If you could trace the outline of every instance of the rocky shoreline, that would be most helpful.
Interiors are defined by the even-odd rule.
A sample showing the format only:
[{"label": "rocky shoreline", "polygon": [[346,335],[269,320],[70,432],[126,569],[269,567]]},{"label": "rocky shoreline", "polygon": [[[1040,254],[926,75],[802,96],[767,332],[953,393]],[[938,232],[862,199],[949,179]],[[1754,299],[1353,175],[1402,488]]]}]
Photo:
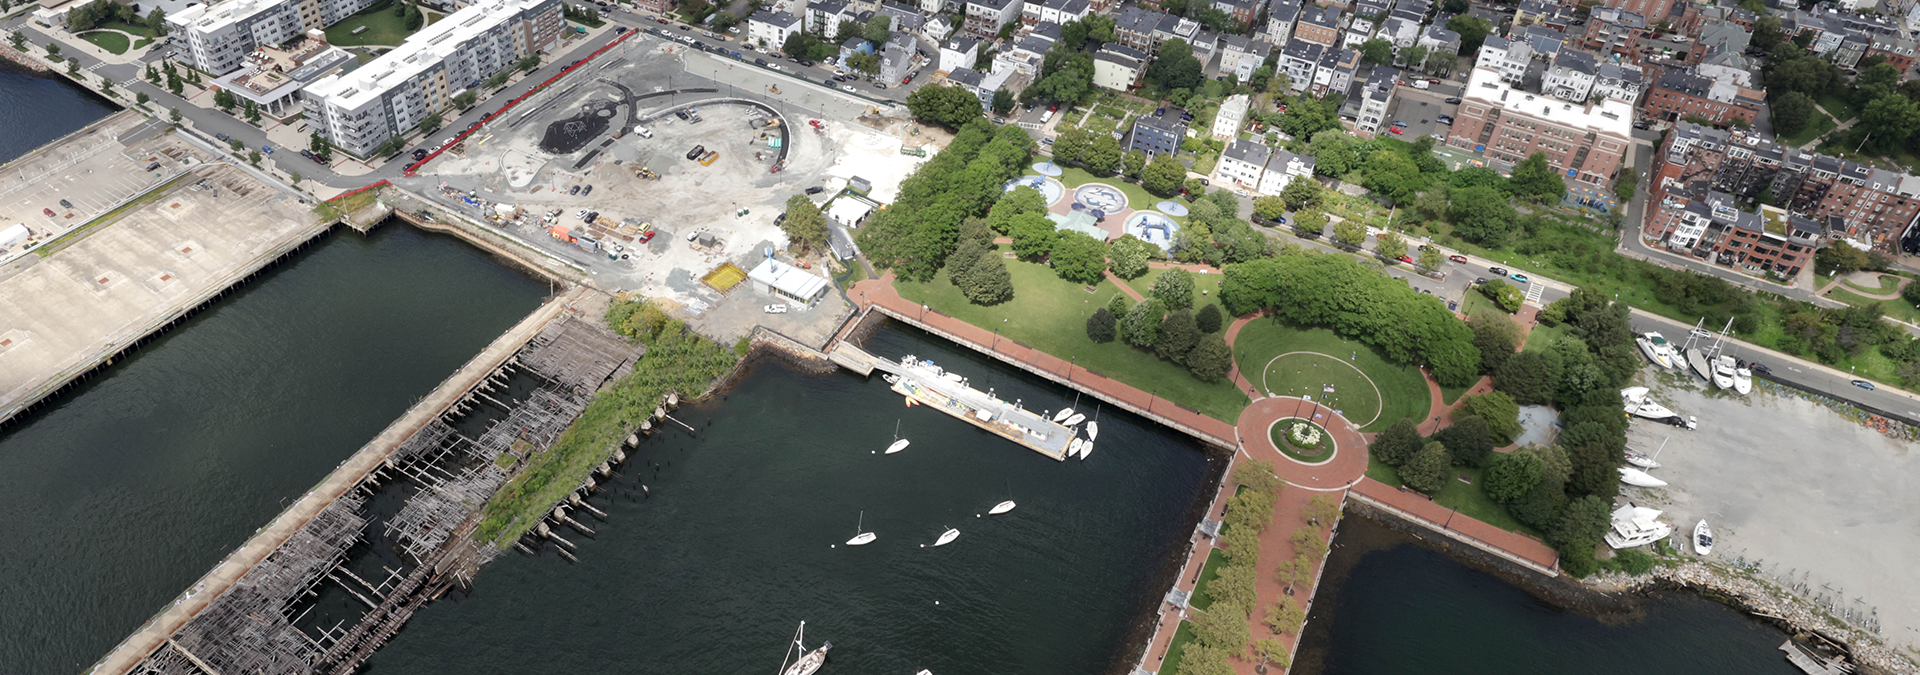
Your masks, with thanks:
[{"label": "rocky shoreline", "polygon": [[6,63],[0,63],[0,67],[44,74],[49,74],[54,72],[46,63],[27,54],[15,49],[9,44],[0,44],[0,59]]},{"label": "rocky shoreline", "polygon": [[1920,675],[1920,668],[1909,655],[1873,634],[1833,616],[1799,596],[1746,572],[1696,561],[1673,566],[1658,566],[1646,576],[1629,576],[1619,573],[1603,573],[1587,578],[1583,584],[1602,593],[1624,593],[1671,589],[1685,590],[1701,594],[1770,621],[1794,633],[1817,633],[1846,644],[1854,662],[1863,674]]}]

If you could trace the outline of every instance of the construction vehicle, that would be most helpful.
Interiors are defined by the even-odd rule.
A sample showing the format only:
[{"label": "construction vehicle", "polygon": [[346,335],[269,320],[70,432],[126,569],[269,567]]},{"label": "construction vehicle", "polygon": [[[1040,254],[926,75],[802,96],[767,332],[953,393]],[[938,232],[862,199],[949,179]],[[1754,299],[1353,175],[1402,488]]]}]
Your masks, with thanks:
[{"label": "construction vehicle", "polygon": [[900,154],[905,155],[919,157],[926,157],[927,153],[923,148],[905,147],[903,146],[900,150]]},{"label": "construction vehicle", "polygon": [[775,85],[768,85],[768,89],[770,93],[777,95],[781,94],[783,92]]},{"label": "construction vehicle", "polygon": [[698,161],[704,166],[711,166],[717,159],[720,153],[717,151],[708,151],[707,155]]},{"label": "construction vehicle", "polygon": [[635,176],[643,179],[652,180],[660,180],[660,175],[653,171],[648,167],[644,166],[635,171]]}]

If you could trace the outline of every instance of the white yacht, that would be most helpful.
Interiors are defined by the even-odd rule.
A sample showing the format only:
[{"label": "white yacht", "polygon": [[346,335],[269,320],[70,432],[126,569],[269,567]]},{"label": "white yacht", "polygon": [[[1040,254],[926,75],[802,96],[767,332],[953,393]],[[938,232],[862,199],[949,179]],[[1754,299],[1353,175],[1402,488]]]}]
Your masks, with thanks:
[{"label": "white yacht", "polygon": [[1647,332],[1636,338],[1636,342],[1643,355],[1652,363],[1666,369],[1674,369],[1680,363],[1679,355],[1674,346],[1670,343],[1658,332]]},{"label": "white yacht", "polygon": [[1057,423],[1062,423],[1062,422],[1075,414],[1074,408],[1069,407],[1057,412],[1053,415],[1052,420]]},{"label": "white yacht", "polygon": [[1068,458],[1075,457],[1080,453],[1082,448],[1087,442],[1083,439],[1075,437],[1070,441],[1064,456]]},{"label": "white yacht", "polygon": [[1740,362],[1736,361],[1733,377],[1733,385],[1736,392],[1743,395],[1750,394],[1752,387],[1752,373],[1750,369],[1745,366],[1744,362]]},{"label": "white yacht", "polygon": [[1619,467],[1622,482],[1626,484],[1641,487],[1664,487],[1670,485],[1665,481],[1654,477],[1642,470],[1628,467]]},{"label": "white yacht", "polygon": [[1719,354],[1712,359],[1712,381],[1717,389],[1726,390],[1734,387],[1735,377],[1735,361],[1733,357],[1725,354]]},{"label": "white yacht", "polygon": [[1060,424],[1062,424],[1070,428],[1076,426],[1087,419],[1083,414],[1075,413]]},{"label": "white yacht", "polygon": [[1697,419],[1692,417],[1683,417],[1648,398],[1649,389],[1645,387],[1630,387],[1621,390],[1624,412],[1630,415],[1689,429],[1697,429]]},{"label": "white yacht", "polygon": [[1084,460],[1088,458],[1093,450],[1094,442],[1089,440],[1082,445],[1080,453],[1080,459]]},{"label": "white yacht", "polygon": [[1604,539],[1609,546],[1615,549],[1623,549],[1646,545],[1669,536],[1673,530],[1671,526],[1657,520],[1663,511],[1639,507],[1629,503],[1613,512],[1611,528]]},{"label": "white yacht", "polygon": [[1626,462],[1642,469],[1650,469],[1659,468],[1662,466],[1650,456],[1642,454],[1629,448],[1625,455]]},{"label": "white yacht", "polygon": [[887,447],[884,454],[895,454],[907,448],[910,443],[909,439],[897,439]]},{"label": "white yacht", "polygon": [[1697,524],[1693,531],[1694,548],[1697,554],[1703,556],[1709,555],[1713,547],[1714,541],[1711,531],[1706,520],[1702,519]]},{"label": "white yacht", "polygon": [[818,648],[808,651],[802,643],[804,635],[804,621],[795,635],[793,646],[789,651],[790,657],[796,647],[801,653],[801,657],[789,665],[783,665],[781,675],[812,675],[821,668],[831,647],[831,642],[822,642]]}]

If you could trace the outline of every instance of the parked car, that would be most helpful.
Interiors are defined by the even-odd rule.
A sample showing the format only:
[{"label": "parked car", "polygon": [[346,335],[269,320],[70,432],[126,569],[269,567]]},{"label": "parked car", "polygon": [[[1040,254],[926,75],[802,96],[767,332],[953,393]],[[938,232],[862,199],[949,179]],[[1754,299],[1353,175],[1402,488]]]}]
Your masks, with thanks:
[{"label": "parked car", "polygon": [[1464,264],[1468,262],[1467,258],[1463,255],[1456,254],[1448,256],[1451,262]]},{"label": "parked car", "polygon": [[705,149],[703,145],[696,145],[685,155],[686,159],[691,160],[696,159],[705,153]]},{"label": "parked car", "polygon": [[1397,258],[1400,262],[1409,264],[1413,264],[1415,262],[1413,258],[1407,255],[1402,255]]},{"label": "parked car", "polygon": [[1519,273],[1513,273],[1508,276],[1512,280],[1519,283],[1529,283],[1529,279],[1525,274]]},{"label": "parked car", "polygon": [[1477,287],[1484,285],[1489,282],[1487,278],[1482,277],[1475,279],[1472,285]]},{"label": "parked car", "polygon": [[1156,118],[1164,116],[1166,112],[1166,108],[1157,108],[1154,114]]},{"label": "parked car", "polygon": [[1872,382],[1864,380],[1854,379],[1856,380],[1852,380],[1852,384],[1857,387],[1867,390],[1872,391],[1876,389],[1876,387]]},{"label": "parked car", "polygon": [[667,25],[670,23],[666,19],[662,18],[656,18],[656,22],[662,25]]},{"label": "parked car", "polygon": [[593,188],[591,184],[584,186],[581,192],[581,196],[586,196],[590,194]]},{"label": "parked car", "polygon": [[1390,129],[1390,133],[1397,135],[1405,135],[1405,127],[1395,126]]},{"label": "parked car", "polygon": [[72,209],[76,207],[72,204],[69,200],[65,199],[60,199],[59,202],[60,205],[67,209]]},{"label": "parked car", "polygon": [[430,152],[424,148],[418,148],[412,151],[412,155],[415,160],[420,160],[425,158]]},{"label": "parked car", "polygon": [[816,64],[810,60],[802,59],[797,62],[802,66],[805,67],[812,67]]},{"label": "parked car", "polygon": [[912,76],[908,76],[902,80],[902,85],[909,84],[912,82],[914,78]]},{"label": "parked car", "polygon": [[857,90],[851,85],[842,84],[841,89],[850,93],[856,93]]},{"label": "parked car", "polygon": [[43,208],[43,212],[46,216],[51,217],[56,217],[57,215],[52,209],[48,208]]},{"label": "parked car", "polygon": [[223,133],[216,133],[215,135],[216,139],[224,143],[228,142],[232,139]]},{"label": "parked car", "polygon": [[824,191],[824,188],[819,186],[812,186],[805,189],[805,194],[811,195],[820,193]]},{"label": "parked car", "polygon": [[753,60],[756,65],[765,66],[768,64],[764,59],[757,58]]},{"label": "parked car", "polygon": [[1506,276],[1508,272],[1505,268],[1499,267],[1490,267],[1489,272],[1494,275],[1502,277]]},{"label": "parked car", "polygon": [[1453,119],[1450,115],[1442,114],[1436,116],[1435,119],[1442,123],[1450,125],[1453,123]]},{"label": "parked car", "polygon": [[1450,104],[1458,104],[1462,102],[1461,98],[1455,97],[1449,97],[1444,100],[1445,103]]},{"label": "parked car", "polygon": [[569,191],[569,195],[578,195],[581,191],[581,185],[573,185]]}]

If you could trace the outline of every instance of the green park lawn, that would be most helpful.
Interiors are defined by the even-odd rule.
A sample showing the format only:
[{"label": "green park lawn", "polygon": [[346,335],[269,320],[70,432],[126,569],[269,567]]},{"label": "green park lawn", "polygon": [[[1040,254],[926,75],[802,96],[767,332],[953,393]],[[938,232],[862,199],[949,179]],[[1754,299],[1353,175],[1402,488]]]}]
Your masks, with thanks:
[{"label": "green park lawn", "polygon": [[[1293,327],[1270,318],[1249,322],[1238,335],[1234,343],[1235,360],[1242,374],[1256,387],[1270,387],[1274,393],[1286,395],[1288,386],[1296,393],[1308,393],[1322,400],[1321,384],[1335,385],[1333,404],[1348,413],[1348,419],[1365,431],[1381,431],[1403,418],[1425,419],[1432,403],[1424,377],[1415,366],[1392,364],[1369,346],[1339,336],[1329,329]],[[1317,352],[1358,368],[1335,369],[1330,362],[1321,368],[1312,368],[1314,361],[1292,356],[1268,367],[1276,356],[1293,352]],[[1370,419],[1361,416],[1366,406],[1377,406],[1378,412]],[[1374,398],[1363,404],[1360,398]]]},{"label": "green park lawn", "polygon": [[1898,286],[1899,277],[1892,275],[1882,274],[1877,276],[1878,285],[1874,287],[1858,284],[1848,279],[1842,279],[1841,284],[1856,291],[1867,294],[1884,295],[1894,293]]},{"label": "green park lawn", "polygon": [[141,38],[134,43],[132,47],[134,49],[139,49],[144,48],[153,43],[155,39],[149,38]]},{"label": "green park lawn", "polygon": [[1858,112],[1853,105],[1842,97],[1831,93],[1826,93],[1816,98],[1816,103],[1834,116],[1837,121],[1844,122],[1858,116]]},{"label": "green park lawn", "polygon": [[1859,307],[1869,307],[1878,306],[1886,316],[1910,323],[1920,323],[1920,310],[1901,299],[1877,299],[1865,297],[1845,288],[1834,288],[1826,294],[1828,298]]},{"label": "green park lawn", "polygon": [[1522,349],[1523,352],[1536,352],[1545,350],[1552,344],[1570,333],[1571,327],[1565,323],[1554,326],[1536,325],[1529,333]]},{"label": "green park lawn", "polygon": [[1198,578],[1192,595],[1188,603],[1196,609],[1205,610],[1211,607],[1213,600],[1204,590],[1218,574],[1219,570],[1225,565],[1227,556],[1218,549],[1210,549],[1207,559]]},{"label": "green park lawn", "polygon": [[[412,32],[406,29],[404,18],[393,15],[391,2],[380,2],[326,29],[325,33],[330,44],[343,47],[372,45],[397,46]],[[363,26],[368,29],[356,35],[353,31]],[[437,16],[429,14],[425,18],[429,24]]]},{"label": "green park lawn", "polygon": [[1171,675],[1178,673],[1185,647],[1192,639],[1192,622],[1183,620],[1179,623],[1176,632],[1170,642],[1165,657],[1156,673]]},{"label": "green park lawn", "polygon": [[[1211,304],[1218,304],[1212,299],[1217,297],[1222,276],[1214,274],[1195,274],[1193,276],[1196,295],[1194,308],[1196,312],[1205,306]],[[1127,285],[1143,297],[1147,296],[1154,283],[1169,270],[1163,268],[1152,268],[1140,277],[1126,281]]]},{"label": "green park lawn", "polygon": [[1817,110],[1814,110],[1805,128],[1793,135],[1780,137],[1779,141],[1787,145],[1796,146],[1802,146],[1820,137],[1838,126],[1833,119]]},{"label": "green park lawn", "polygon": [[1102,307],[1120,290],[1107,281],[1098,282],[1089,293],[1086,286],[1060,279],[1049,266],[1009,259],[1007,265],[1015,292],[1014,300],[994,306],[973,305],[948,279],[943,271],[928,283],[897,280],[894,284],[902,297],[983,328],[997,331],[1000,336],[1074,363],[1079,366],[1231,424],[1250,401],[1230,382],[1200,382],[1184,367],[1118,341],[1102,344],[1094,343],[1086,336],[1085,322],[1095,309]]},{"label": "green park lawn", "polygon": [[126,35],[109,31],[97,31],[88,33],[82,36],[83,39],[114,54],[123,54],[130,48],[130,41]]},{"label": "green park lawn", "polygon": [[[1482,476],[1482,470],[1468,467],[1453,467],[1454,479],[1433,499],[1436,503],[1488,524],[1502,529],[1539,537],[1540,533],[1514,519],[1503,507],[1493,501],[1478,487]],[[1397,487],[1403,485],[1395,468],[1370,456],[1367,476],[1390,486]],[[1471,478],[1471,484],[1457,480],[1462,474]]]},{"label": "green park lawn", "polygon": [[96,29],[106,29],[122,31],[130,34],[148,38],[155,38],[159,36],[150,26],[139,25],[116,21],[106,21],[96,25]]}]

